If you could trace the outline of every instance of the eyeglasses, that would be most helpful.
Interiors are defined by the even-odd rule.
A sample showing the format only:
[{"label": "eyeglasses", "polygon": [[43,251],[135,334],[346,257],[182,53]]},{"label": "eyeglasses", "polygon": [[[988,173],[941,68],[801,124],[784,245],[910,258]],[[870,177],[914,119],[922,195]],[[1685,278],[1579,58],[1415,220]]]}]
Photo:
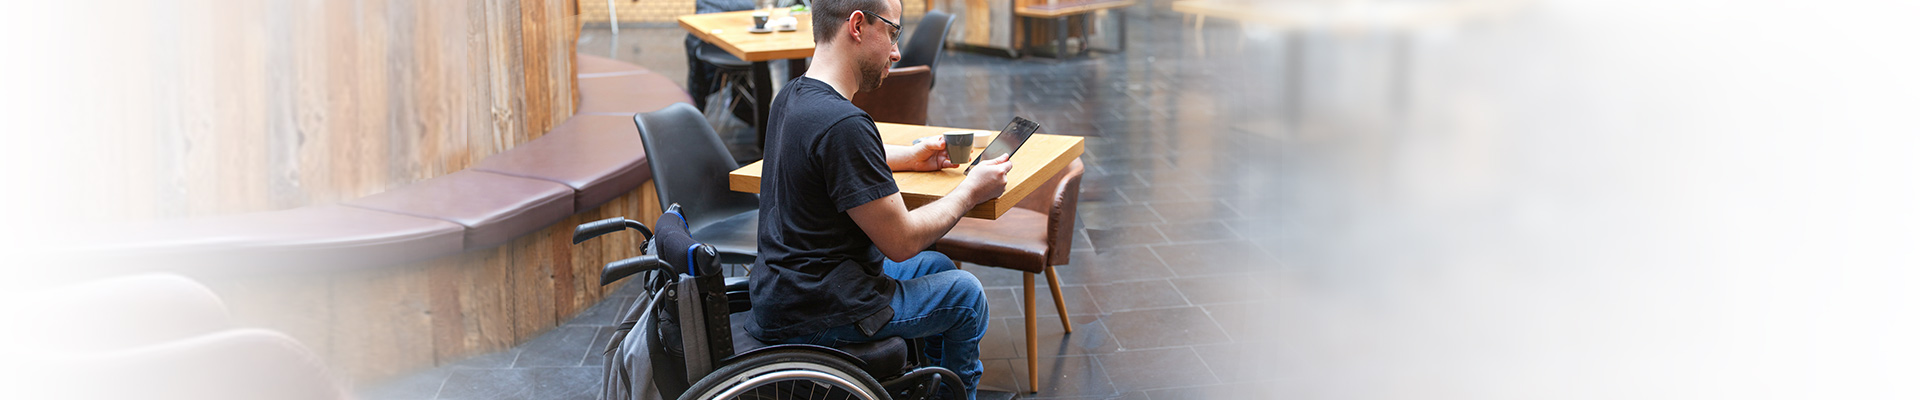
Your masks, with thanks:
[{"label": "eyeglasses", "polygon": [[876,13],[864,10],[859,10],[865,15],[877,18],[889,26],[893,29],[890,35],[890,39],[894,44],[898,44],[902,29],[901,25],[885,18],[880,16]]}]

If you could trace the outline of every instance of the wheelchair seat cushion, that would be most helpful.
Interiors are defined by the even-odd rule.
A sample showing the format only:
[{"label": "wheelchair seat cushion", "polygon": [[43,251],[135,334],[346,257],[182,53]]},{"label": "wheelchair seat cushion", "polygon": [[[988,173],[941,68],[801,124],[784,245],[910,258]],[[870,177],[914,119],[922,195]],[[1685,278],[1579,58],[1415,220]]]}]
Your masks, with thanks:
[{"label": "wheelchair seat cushion", "polygon": [[[863,371],[876,379],[880,380],[901,375],[911,367],[910,347],[905,339],[898,337],[890,337],[879,341],[851,344],[836,349],[848,354],[861,361]],[[758,349],[774,345],[762,342],[746,333],[745,324],[750,323],[752,312],[742,312],[730,315],[735,354],[742,354]]]}]

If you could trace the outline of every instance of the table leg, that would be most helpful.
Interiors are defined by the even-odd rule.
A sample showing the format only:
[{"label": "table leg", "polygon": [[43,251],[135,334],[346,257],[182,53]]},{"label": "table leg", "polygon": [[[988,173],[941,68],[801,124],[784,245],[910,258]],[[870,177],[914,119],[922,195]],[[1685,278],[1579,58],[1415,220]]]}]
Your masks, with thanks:
[{"label": "table leg", "polygon": [[765,149],[768,120],[773,95],[769,64],[765,61],[754,61],[752,65],[755,122],[755,126],[757,138],[757,145],[763,152]]},{"label": "table leg", "polygon": [[1391,111],[1396,118],[1403,117],[1409,101],[1409,97],[1411,76],[1410,33],[1403,30],[1390,33],[1391,46],[1390,55],[1393,59],[1392,66],[1390,86]]},{"label": "table leg", "polygon": [[1055,58],[1064,60],[1066,58],[1067,36],[1067,20],[1064,16],[1055,18],[1056,47]]},{"label": "table leg", "polygon": [[802,77],[809,67],[809,62],[807,58],[796,58],[787,60],[788,64],[788,75],[787,80],[789,81]]},{"label": "table leg", "polygon": [[1298,128],[1304,112],[1305,84],[1304,76],[1306,65],[1305,58],[1308,39],[1308,32],[1303,30],[1289,30],[1282,33],[1286,39],[1283,43],[1286,57],[1284,99],[1287,108],[1284,112],[1286,118],[1293,128]]}]

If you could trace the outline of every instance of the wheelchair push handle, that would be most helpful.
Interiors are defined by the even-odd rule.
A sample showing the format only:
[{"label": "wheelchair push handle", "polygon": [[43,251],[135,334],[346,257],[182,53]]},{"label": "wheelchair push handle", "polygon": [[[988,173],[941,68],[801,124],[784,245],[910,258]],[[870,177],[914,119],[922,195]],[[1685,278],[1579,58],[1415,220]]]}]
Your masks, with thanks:
[{"label": "wheelchair push handle", "polygon": [[653,231],[640,222],[622,217],[615,217],[578,225],[574,232],[572,240],[573,244],[579,244],[585,241],[596,237],[630,228],[640,231],[644,237],[649,239],[654,235]]},{"label": "wheelchair push handle", "polygon": [[671,271],[672,266],[655,256],[644,255],[607,263],[602,270],[600,282],[602,286],[607,285],[626,277],[651,270]]}]

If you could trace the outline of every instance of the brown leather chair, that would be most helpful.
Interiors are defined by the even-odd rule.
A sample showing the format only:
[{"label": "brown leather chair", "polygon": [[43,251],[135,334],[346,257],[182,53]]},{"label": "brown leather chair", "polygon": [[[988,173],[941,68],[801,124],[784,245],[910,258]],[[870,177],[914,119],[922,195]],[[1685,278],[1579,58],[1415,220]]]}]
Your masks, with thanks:
[{"label": "brown leather chair", "polygon": [[1077,158],[1053,178],[996,220],[964,218],[944,237],[935,243],[934,249],[947,255],[955,261],[1020,270],[1027,273],[1023,278],[1030,389],[1038,391],[1037,325],[1034,296],[1034,275],[1044,273],[1065,331],[1070,334],[1072,330],[1054,266],[1068,264],[1072,244],[1080,180],[1085,167]]},{"label": "brown leather chair", "polygon": [[880,88],[874,91],[856,93],[852,101],[856,106],[869,113],[874,121],[916,125],[926,125],[928,98],[932,87],[933,77],[930,67],[922,65],[910,67],[890,69]]}]

